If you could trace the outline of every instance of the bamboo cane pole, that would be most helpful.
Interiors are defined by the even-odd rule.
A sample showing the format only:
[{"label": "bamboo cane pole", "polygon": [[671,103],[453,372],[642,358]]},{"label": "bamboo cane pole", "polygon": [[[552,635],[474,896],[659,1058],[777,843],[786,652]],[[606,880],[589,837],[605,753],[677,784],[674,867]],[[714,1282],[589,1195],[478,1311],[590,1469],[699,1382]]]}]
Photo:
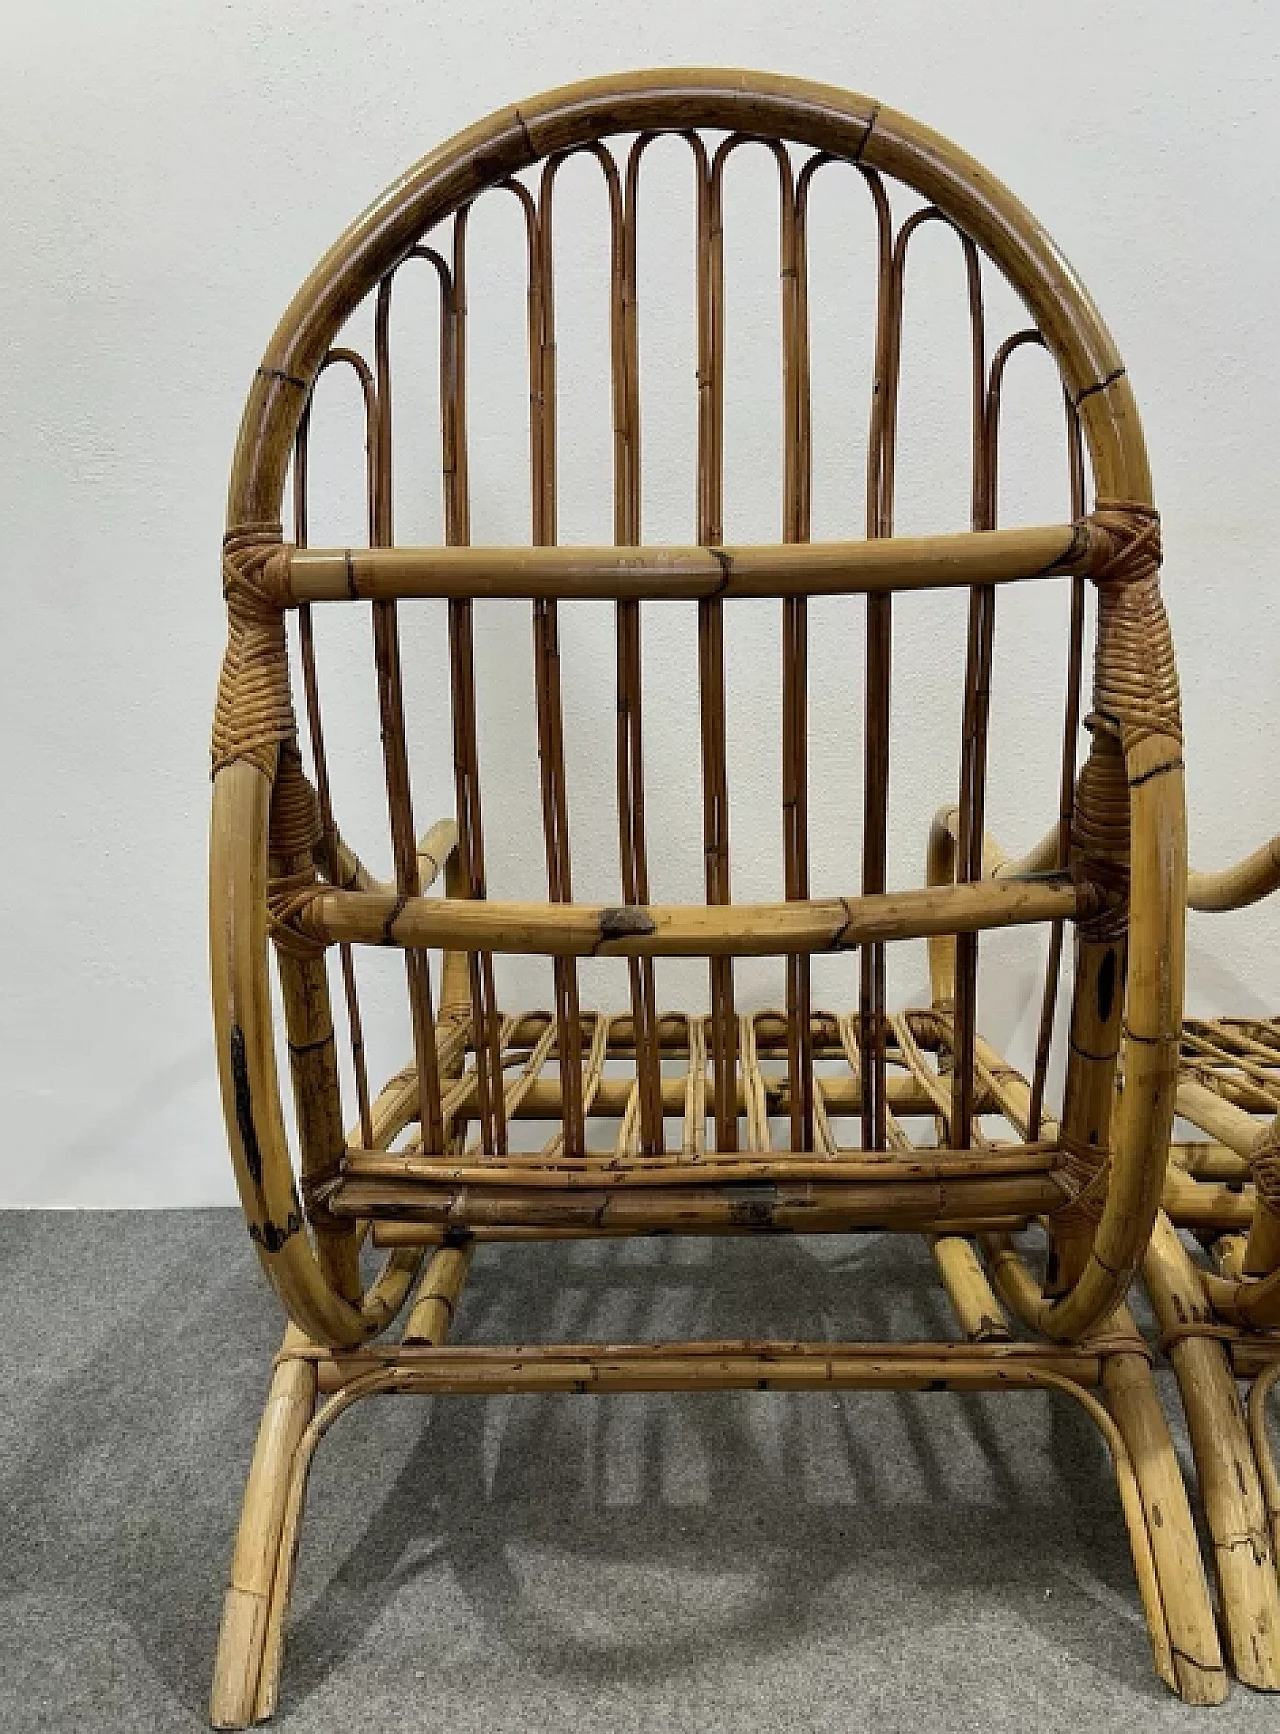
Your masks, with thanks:
[{"label": "bamboo cane pole", "polygon": [[774,904],[658,905],[632,909],[589,904],[484,902],[321,890],[308,903],[300,925],[309,936],[327,941],[563,956],[681,956],[721,958],[838,951],[937,934],[1000,928],[1077,917],[1096,907],[1096,893],[1060,875],[1033,882],[993,883]]},{"label": "bamboo cane pole", "polygon": [[907,592],[1065,577],[1086,569],[1092,555],[1087,521],[1071,524],[864,541],[699,546],[515,547],[396,547],[292,550],[289,561],[288,598],[291,604],[446,597],[469,600],[526,599],[641,601],[734,599]]},{"label": "bamboo cane pole", "polygon": [[[386,1219],[375,1221],[372,1232],[373,1244],[381,1248],[426,1248],[456,1243],[461,1234],[479,1244],[549,1242],[626,1238],[667,1237],[673,1230],[661,1221],[640,1220],[629,1223],[525,1224],[482,1223],[460,1228],[441,1222],[421,1222]],[[681,1224],[680,1233],[710,1238],[770,1235],[812,1231],[816,1225],[809,1221],[795,1225],[762,1220],[720,1221],[696,1221]],[[972,1235],[989,1230],[1012,1232],[1026,1225],[1023,1216],[1004,1218],[986,1216],[979,1220],[949,1219],[939,1231],[949,1236]],[[864,1229],[856,1225],[840,1227],[843,1233],[880,1233],[876,1225]]]},{"label": "bamboo cane pole", "polygon": [[1280,886],[1280,834],[1243,860],[1217,872],[1188,872],[1188,907],[1205,912],[1223,912],[1244,908],[1268,896]]},{"label": "bamboo cane pole", "polygon": [[981,1342],[1010,1340],[1012,1333],[970,1241],[957,1234],[931,1237],[930,1249],[958,1321],[968,1340]]},{"label": "bamboo cane pole", "polygon": [[317,1390],[317,1363],[297,1356],[309,1341],[291,1322],[285,1330],[282,1359],[274,1371],[255,1446],[236,1539],[221,1626],[211,1694],[210,1719],[216,1728],[244,1728],[253,1721],[266,1640],[271,1590],[277,1568],[291,1466],[299,1442],[313,1416]]}]

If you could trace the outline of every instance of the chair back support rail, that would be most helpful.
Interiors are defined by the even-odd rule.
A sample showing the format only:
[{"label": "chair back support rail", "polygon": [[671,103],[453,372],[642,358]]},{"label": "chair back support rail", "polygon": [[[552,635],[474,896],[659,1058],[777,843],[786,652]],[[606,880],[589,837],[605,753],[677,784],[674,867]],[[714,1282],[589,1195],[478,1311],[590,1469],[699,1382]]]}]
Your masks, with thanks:
[{"label": "chair back support rail", "polygon": [[[1159,530],[1139,418],[1122,361],[1090,300],[1037,222],[996,180],[944,139],[871,100],[822,86],[750,74],[676,71],[594,81],[498,113],[424,159],[351,226],[302,287],[277,329],[248,393],[231,480],[222,573],[230,628],[215,717],[211,895],[212,968],[224,1107],[241,1198],[262,1262],[296,1325],[314,1341],[349,1351],[385,1327],[408,1292],[413,1252],[395,1246],[371,1286],[360,1278],[360,1223],[447,1209],[431,1192],[475,1200],[470,1223],[580,1231],[608,1220],[716,1230],[745,1220],[722,1188],[751,1178],[795,1186],[771,1226],[1050,1225],[1045,1280],[1003,1245],[1006,1291],[1038,1331],[1075,1341],[1113,1315],[1144,1252],[1160,1202],[1181,1020],[1185,853],[1180,712],[1172,647],[1159,590]],[[696,191],[697,544],[645,545],[642,521],[637,237],[644,152],[663,134],[687,141]],[[725,385],[724,166],[742,146],[767,149],[779,175],[784,518],[777,545],[726,545],[723,534]],[[843,164],[867,190],[878,240],[864,541],[813,542],[808,220],[814,178]],[[964,261],[971,341],[971,530],[960,535],[894,536],[894,482],[906,264],[912,236],[933,221],[955,234]],[[614,545],[558,547],[553,201],[558,170],[576,152],[599,164],[608,210]],[[517,200],[527,237],[531,519],[529,547],[471,546],[467,411],[467,234],[474,202],[488,194]],[[1058,831],[1028,872],[983,879],[984,799],[997,594],[1020,582],[1070,587]],[[895,594],[967,590],[959,801],[946,874],[924,889],[891,890],[887,862]],[[530,604],[547,899],[535,904],[487,897],[474,626],[476,607],[498,597]],[[705,901],[666,905],[650,898],[641,672],[644,611],[696,601]],[[784,901],[740,904],[731,895],[724,613],[741,598],[776,599],[780,610]],[[809,598],[864,597],[866,637],[861,879],[834,897],[813,896],[810,871]],[[585,598],[614,604],[619,898],[608,905],[574,900],[560,662],[560,609]],[[314,649],[314,609],[355,603],[370,614],[394,879],[378,881],[335,825]],[[401,546],[393,526],[391,320],[397,272],[416,259],[438,280],[444,547]],[[1043,346],[1062,375],[1070,510],[1056,526],[997,528],[1000,395],[1011,356]],[[1035,922],[1051,927],[1041,1030],[1029,1101],[1004,1101],[975,1026],[980,933]],[[455,813],[420,840],[413,806],[398,611],[420,597],[446,600]],[[356,376],[367,422],[368,547],[307,546],[308,442],[315,385],[333,367]],[[402,951],[414,1058],[379,1094],[368,1080],[352,947]],[[519,1025],[497,1005],[493,958],[506,952],[552,959],[554,1011],[520,1036],[531,1062],[515,1086],[507,1078]],[[935,992],[931,1018],[895,1017],[887,1007],[885,945],[930,938]],[[711,1016],[675,1027],[658,1011],[655,958],[706,958]],[[1049,1131],[1042,1104],[1067,927],[1075,958],[1063,1111]],[[812,957],[857,950],[858,1014],[842,1021],[813,1009]],[[785,1011],[742,1016],[735,997],[735,958],[785,959]],[[578,959],[626,958],[630,1011],[611,1017],[582,1004]],[[289,1045],[300,1178],[296,1180],[277,1076],[268,962],[274,948]],[[996,269],[1033,320],[988,353],[982,271]],[[336,947],[359,1129],[345,1131],[327,955]],[[540,1165],[510,1152],[510,1122],[539,1105],[561,1121],[553,1151]],[[611,1101],[623,1122],[617,1162],[588,1149],[587,1121]],[[373,307],[373,361],[338,340],[364,301]],[[933,1119],[938,1149],[913,1151],[898,1134],[901,1110]],[[837,1149],[828,1116],[834,1101],[861,1118],[859,1150]],[[1082,698],[1087,583],[1097,590],[1092,695]],[[614,1101],[604,1062],[619,1050],[634,1056],[635,1083]],[[993,1110],[1020,1126],[1021,1144],[993,1147],[978,1125]],[[846,1055],[852,1079],[827,1088],[817,1065],[826,1052]],[[895,227],[890,191],[896,182],[926,202]],[[296,627],[304,742],[290,685],[290,622]],[[787,1116],[789,1150],[769,1149],[769,1114]],[[688,1080],[663,1074],[664,1054],[682,1041]],[[684,1146],[668,1150],[664,1116],[685,1113]],[[765,1079],[763,1050],[785,1056],[784,1083]],[[292,467],[293,537],[280,527]],[[434,989],[428,953],[444,954]]]}]

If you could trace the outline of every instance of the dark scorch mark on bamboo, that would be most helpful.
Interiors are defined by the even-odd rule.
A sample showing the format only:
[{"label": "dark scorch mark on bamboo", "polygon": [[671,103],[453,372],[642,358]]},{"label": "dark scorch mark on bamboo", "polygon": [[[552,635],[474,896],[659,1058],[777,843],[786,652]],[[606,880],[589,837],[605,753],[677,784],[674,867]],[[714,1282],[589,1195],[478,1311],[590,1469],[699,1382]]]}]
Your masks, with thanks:
[{"label": "dark scorch mark on bamboo", "polygon": [[606,908],[600,914],[598,924],[599,934],[596,949],[605,944],[635,936],[650,936],[656,931],[656,923],[647,910],[636,906],[623,905]]},{"label": "dark scorch mark on bamboo", "polygon": [[233,1024],[230,1033],[230,1056],[237,1125],[244,1150],[246,1164],[255,1185],[261,1186],[263,1174],[263,1160],[253,1120],[252,1101],[243,1031],[238,1024]]},{"label": "dark scorch mark on bamboo", "polygon": [[1117,959],[1115,950],[1112,946],[1107,951],[1100,967],[1097,984],[1098,1012],[1100,1020],[1104,1025],[1109,1021],[1114,1002],[1117,976]]}]

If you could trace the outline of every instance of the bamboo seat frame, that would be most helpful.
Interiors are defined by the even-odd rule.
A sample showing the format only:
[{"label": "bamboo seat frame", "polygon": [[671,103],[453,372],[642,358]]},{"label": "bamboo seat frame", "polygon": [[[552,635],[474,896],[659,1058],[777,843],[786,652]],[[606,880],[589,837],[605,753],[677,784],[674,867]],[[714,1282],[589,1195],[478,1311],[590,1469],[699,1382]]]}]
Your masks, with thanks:
[{"label": "bamboo seat frame", "polygon": [[[210,925],[216,1034],[228,1139],[250,1236],[290,1319],[248,1481],[215,1671],[213,1721],[239,1727],[273,1712],[308,1469],[318,1441],[347,1406],[372,1393],[688,1389],[1056,1389],[1085,1408],[1110,1449],[1158,1672],[1185,1699],[1219,1702],[1226,1682],[1188,1504],[1151,1377],[1150,1354],[1123,1305],[1160,1207],[1181,1013],[1185,839],[1177,678],[1158,586],[1159,534],[1138,414],[1123,365],[1095,309],[1029,213],[960,150],[899,114],[845,91],[756,74],[661,71],[574,85],[493,116],[425,158],[345,233],[294,298],[254,377],[233,462],[223,567],[230,630],[215,726]],[[722,1342],[447,1346],[443,1341],[477,1245],[587,1235],[872,1230],[928,1235],[959,1336],[925,1343]],[[980,258],[1004,274],[1036,323],[1004,344],[979,380],[974,454],[995,422],[1004,363],[1025,342],[1048,348],[1066,392],[1074,513],[1062,525],[994,528],[994,455],[975,459],[973,530],[956,536],[892,536],[892,461],[904,240],[933,217],[961,240],[981,353]],[[870,189],[882,229],[867,541],[811,543],[807,524],[803,188],[826,161],[850,163]],[[634,257],[635,176],[646,142],[664,132],[690,141],[699,185],[699,545],[647,547],[640,536]],[[781,181],[787,485],[778,546],[726,546],[721,532],[720,165],[743,142],[764,143]],[[615,546],[556,547],[550,191],[559,164],[580,151],[603,165],[614,228]],[[459,237],[473,201],[491,187],[515,192],[529,226],[534,545],[516,549],[471,547],[466,489],[465,310]],[[1073,617],[1061,795],[1073,840],[1024,874],[984,880],[982,846],[989,677],[996,590],[1013,582],[1070,584]],[[970,597],[958,846],[946,881],[892,892],[885,861],[892,596],[959,587]],[[533,617],[548,899],[533,905],[487,896],[476,746],[472,608],[495,597],[528,601]],[[707,899],[691,906],[652,902],[645,851],[639,677],[641,606],[697,600]],[[868,715],[862,884],[835,898],[810,894],[807,821],[806,602],[821,594],[866,597]],[[723,613],[739,596],[777,598],[782,611],[786,899],[736,904],[729,882]],[[616,604],[621,892],[616,905],[573,901],[559,682],[557,610],[585,597]],[[430,260],[441,280],[446,547],[399,547],[391,530],[386,326],[393,274],[409,256]],[[1047,922],[1057,961],[1070,923],[1076,962],[1066,1104],[1060,1129],[1026,1107],[975,1028],[978,937],[985,930]],[[372,622],[395,878],[379,882],[335,826],[309,642],[314,608],[365,607]],[[370,547],[318,549],[280,537],[287,476],[304,502],[306,438],[315,381],[335,363],[355,368],[370,416]],[[456,810],[418,841],[411,804],[397,609],[426,596],[448,600]],[[363,1076],[350,954],[364,944],[402,950],[413,1037],[413,1062],[373,1097]],[[885,945],[915,937],[951,960],[950,990],[930,1007],[891,1016],[885,1005]],[[556,1001],[549,1011],[504,1010],[495,1002],[494,956],[551,958]],[[708,961],[711,1016],[659,1012],[653,963],[677,955]],[[334,951],[348,997],[360,1125],[344,1132],[327,969]],[[734,958],[785,959],[786,1006],[742,1015],[734,1004]],[[574,959],[626,958],[630,1013],[583,1009]],[[857,950],[858,1012],[813,1009],[810,959]],[[1091,750],[1075,773],[1086,582],[1099,594]],[[288,1042],[299,1155],[296,1174],[278,1084],[268,962],[274,949]],[[344,321],[368,296],[377,298],[375,367],[338,343]],[[286,625],[298,620],[311,767],[305,767],[290,693]],[[539,1153],[514,1150],[507,1129],[522,1116],[557,1119],[560,1130]],[[1043,1281],[1013,1243],[1015,1230],[1047,1221],[1052,1252]],[[893,239],[886,179],[930,201]],[[993,1248],[995,1284],[1031,1333],[1019,1341],[967,1235]],[[613,1149],[588,1147],[588,1118],[618,1118]],[[366,1238],[386,1251],[380,1275],[364,1282],[359,1251]],[[862,1142],[845,1148],[829,1125],[841,1113],[858,1117]],[[634,135],[624,179],[602,141]],[[980,1122],[997,1111],[1019,1132],[993,1142]],[[423,239],[452,217],[452,260]],[[673,1112],[685,1127],[679,1150],[667,1148],[663,1120]],[[848,1076],[818,1076],[815,1059],[843,1055]],[[772,1149],[770,1117],[786,1118],[789,1147]],[[903,1125],[914,1114],[937,1136],[913,1143]],[[635,1074],[618,1084],[605,1061],[630,1056]],[[1085,450],[1099,503],[1084,512]],[[377,1340],[407,1307],[400,1341]],[[812,152],[795,178],[790,149]],[[540,170],[537,198],[517,177]],[[712,156],[702,131],[727,134]]]}]

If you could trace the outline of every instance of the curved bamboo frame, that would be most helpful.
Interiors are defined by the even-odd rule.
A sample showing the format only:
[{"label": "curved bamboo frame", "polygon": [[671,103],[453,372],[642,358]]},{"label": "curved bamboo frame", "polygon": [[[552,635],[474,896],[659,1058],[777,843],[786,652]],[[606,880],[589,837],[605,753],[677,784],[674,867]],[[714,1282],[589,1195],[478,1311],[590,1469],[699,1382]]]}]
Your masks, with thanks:
[{"label": "curved bamboo frame", "polygon": [[[652,955],[685,949],[710,959],[713,1013],[707,1038],[719,1154],[736,1152],[738,1042],[756,1039],[735,1017],[730,957],[758,949],[787,955],[787,1044],[799,1078],[811,1072],[808,952],[852,942],[862,949],[863,1142],[883,1157],[894,1099],[885,1077],[884,939],[950,931],[960,1051],[972,1053],[976,930],[1014,920],[1101,918],[1112,894],[1086,877],[887,896],[884,874],[890,594],[896,588],[965,583],[972,594],[960,878],[978,881],[986,713],[980,685],[990,660],[994,585],[1006,578],[1073,574],[1073,656],[1079,664],[1081,574],[1121,582],[1154,575],[1152,488],[1137,410],[1123,364],[1092,302],[1031,214],[962,151],[903,115],[836,88],[750,73],[690,70],[594,79],[493,115],[423,159],[350,226],[293,299],[257,370],[242,419],[228,494],[229,599],[251,630],[273,631],[280,609],[299,607],[313,745],[320,726],[308,645],[312,602],[371,598],[395,871],[391,887],[374,882],[336,834],[320,751],[315,792],[303,786],[291,744],[224,749],[213,783],[211,939],[217,1046],[232,1162],[257,1252],[291,1319],[250,1478],[215,1680],[214,1721],[237,1727],[274,1707],[292,1557],[310,1453],[332,1418],[357,1397],[392,1388],[524,1388],[537,1377],[395,1350],[391,1370],[360,1361],[400,1307],[450,1208],[396,1211],[385,1175],[359,1176],[417,1112],[428,1157],[449,1156],[441,1093],[474,1043],[476,1108],[489,1149],[505,1156],[506,1110],[492,1099],[502,1060],[490,957],[505,945],[554,955],[560,1052],[584,1036],[572,955],[609,948],[630,958],[634,1049],[655,1079],[662,1032],[652,1000]],[[698,332],[710,465],[700,443],[699,550],[640,550],[633,224],[639,154],[662,131],[687,138],[699,169],[699,232],[714,237],[698,267],[719,281],[718,209],[725,161],[741,144],[761,142],[777,160],[782,196],[789,544],[808,543],[807,449],[803,226],[812,174],[831,159],[855,164],[871,192],[881,239],[877,365],[896,380],[907,238],[923,221],[946,221],[962,245],[975,334],[981,331],[980,247],[1024,299],[1038,329],[1009,339],[992,364],[991,417],[1008,355],[1030,341],[1049,348],[1088,446],[1101,513],[1083,519],[1081,459],[1072,456],[1076,523],[1038,531],[994,531],[995,467],[974,484],[973,536],[891,543],[895,390],[873,412],[866,544],[758,550],[723,548],[718,460],[723,431],[723,371],[714,328]],[[806,820],[793,817],[786,841],[786,904],[757,910],[730,904],[722,714],[703,708],[707,905],[682,911],[649,906],[642,820],[622,837],[626,906],[603,910],[571,903],[557,662],[557,599],[599,593],[617,601],[620,814],[641,801],[637,602],[641,596],[697,596],[703,693],[724,690],[722,599],[740,592],[784,597],[786,774],[793,816],[805,802],[805,608],[823,590],[869,596],[868,733],[884,737],[869,761],[862,905],[809,901]],[[393,548],[389,470],[371,455],[390,441],[388,326],[392,277],[409,257],[427,260],[441,277],[442,339],[454,367],[466,305],[460,230],[479,191],[503,186],[521,202],[529,238],[531,401],[536,397],[534,543],[554,543],[554,318],[549,235],[551,182],[571,152],[594,154],[604,171],[614,248],[615,427],[619,428],[616,551],[468,550],[462,376],[442,387],[447,551]],[[1049,1343],[1013,1383],[1065,1389],[1091,1414],[1112,1449],[1160,1676],[1186,1698],[1214,1703],[1226,1689],[1184,1499],[1141,1342],[1120,1305],[1159,1208],[1181,1005],[1185,818],[1175,722],[1142,727],[1109,717],[1125,785],[1130,871],[1125,1093],[1100,1217],[1068,1236],[1061,1286],[1047,1295],[1005,1248],[1006,1288]],[[471,600],[500,593],[533,597],[549,897],[534,913],[485,904],[471,668]],[[996,1298],[966,1243],[962,1187],[922,1177],[900,1226],[928,1231],[973,1362],[941,1345],[832,1345],[796,1360],[793,1344],[728,1355],[723,1381],[770,1379],[760,1357],[793,1355],[777,1383],[891,1385],[1005,1382],[1018,1357]],[[297,488],[314,382],[335,361],[354,368],[364,394],[370,451],[370,550],[273,550],[291,454]],[[459,826],[420,859],[408,803],[395,597],[449,596]],[[416,1066],[369,1100],[348,946],[374,936],[404,946]],[[587,1345],[554,1385],[707,1382],[713,1345],[670,1345],[638,1374],[630,1350]],[[340,945],[362,1114],[357,1162],[334,1120],[336,1067],[323,946]],[[276,1072],[266,960],[274,938],[288,1020],[306,1209],[294,1178]],[[993,1230],[1046,1207],[1044,1182],[1024,1164],[1020,1186],[976,1177],[976,1222]],[[412,1316],[429,1318],[417,1341],[438,1345],[466,1265],[447,1244],[431,1263]],[[496,1239],[558,1231],[508,1180],[466,1231]],[[695,1176],[663,1171],[653,1187],[617,1186],[617,1216],[697,1204]],[[913,1084],[968,1149],[978,1096],[964,1065],[949,1103],[922,1074]],[[821,1095],[800,1086],[790,1104],[793,1149],[803,1156],[829,1135]],[[376,290],[375,367],[332,345],[347,315]],[[579,1161],[586,1100],[578,1067],[567,1067],[559,1090],[568,1162]],[[892,242],[881,172],[932,201]],[[638,1101],[636,1150],[662,1164],[660,1082]],[[362,1294],[357,1257],[366,1210],[390,1250],[381,1278]],[[447,215],[458,216],[453,262],[418,240]],[[620,131],[639,134],[622,179],[598,141]],[[817,1227],[819,1181],[779,1161]],[[433,1008],[424,947],[446,949],[440,1008]],[[515,173],[542,161],[543,224]],[[758,1067],[743,1082],[751,1124],[769,1112]],[[715,1205],[705,1212],[709,1232],[751,1226]],[[780,140],[814,148],[798,181]],[[447,850],[445,901],[422,897]],[[1098,1082],[1081,1087],[1082,1113],[1103,1113]],[[987,400],[975,372],[975,455]],[[711,157],[694,127],[728,133]],[[753,1224],[783,1225],[773,1202]],[[1081,1387],[1101,1382],[1107,1410]],[[319,1391],[337,1394],[313,1420]]]},{"label": "curved bamboo frame", "polygon": [[[678,72],[593,80],[496,114],[425,158],[354,223],[304,284],[279,325],[256,374],[242,420],[229,488],[228,534],[279,519],[286,469],[310,389],[346,316],[415,245],[421,232],[477,195],[540,158],[593,145],[605,133],[678,129],[692,124],[796,141],[889,174],[919,192],[991,257],[1028,304],[1082,420],[1099,497],[1148,508],[1153,500],[1138,414],[1122,362],[1093,304],[1043,230],[1012,195],[947,140],[869,99],[806,82],[744,73]],[[1105,1209],[1066,1294],[1042,1300],[1036,1326],[1059,1341],[1083,1333],[1118,1305],[1141,1258],[1157,1209],[1173,1106],[1167,1079],[1181,1014],[1184,817],[1181,770],[1160,734],[1145,734],[1125,746],[1125,770],[1131,794],[1131,900],[1126,1091]],[[302,1222],[283,1130],[265,995],[267,932],[264,910],[270,781],[258,768],[235,760],[215,777],[211,922],[220,1065],[233,1160],[263,1262],[296,1323],[339,1346],[369,1335],[369,1321],[330,1282],[293,1224]],[[418,1035],[420,1072],[435,1067],[430,1042]]]}]

